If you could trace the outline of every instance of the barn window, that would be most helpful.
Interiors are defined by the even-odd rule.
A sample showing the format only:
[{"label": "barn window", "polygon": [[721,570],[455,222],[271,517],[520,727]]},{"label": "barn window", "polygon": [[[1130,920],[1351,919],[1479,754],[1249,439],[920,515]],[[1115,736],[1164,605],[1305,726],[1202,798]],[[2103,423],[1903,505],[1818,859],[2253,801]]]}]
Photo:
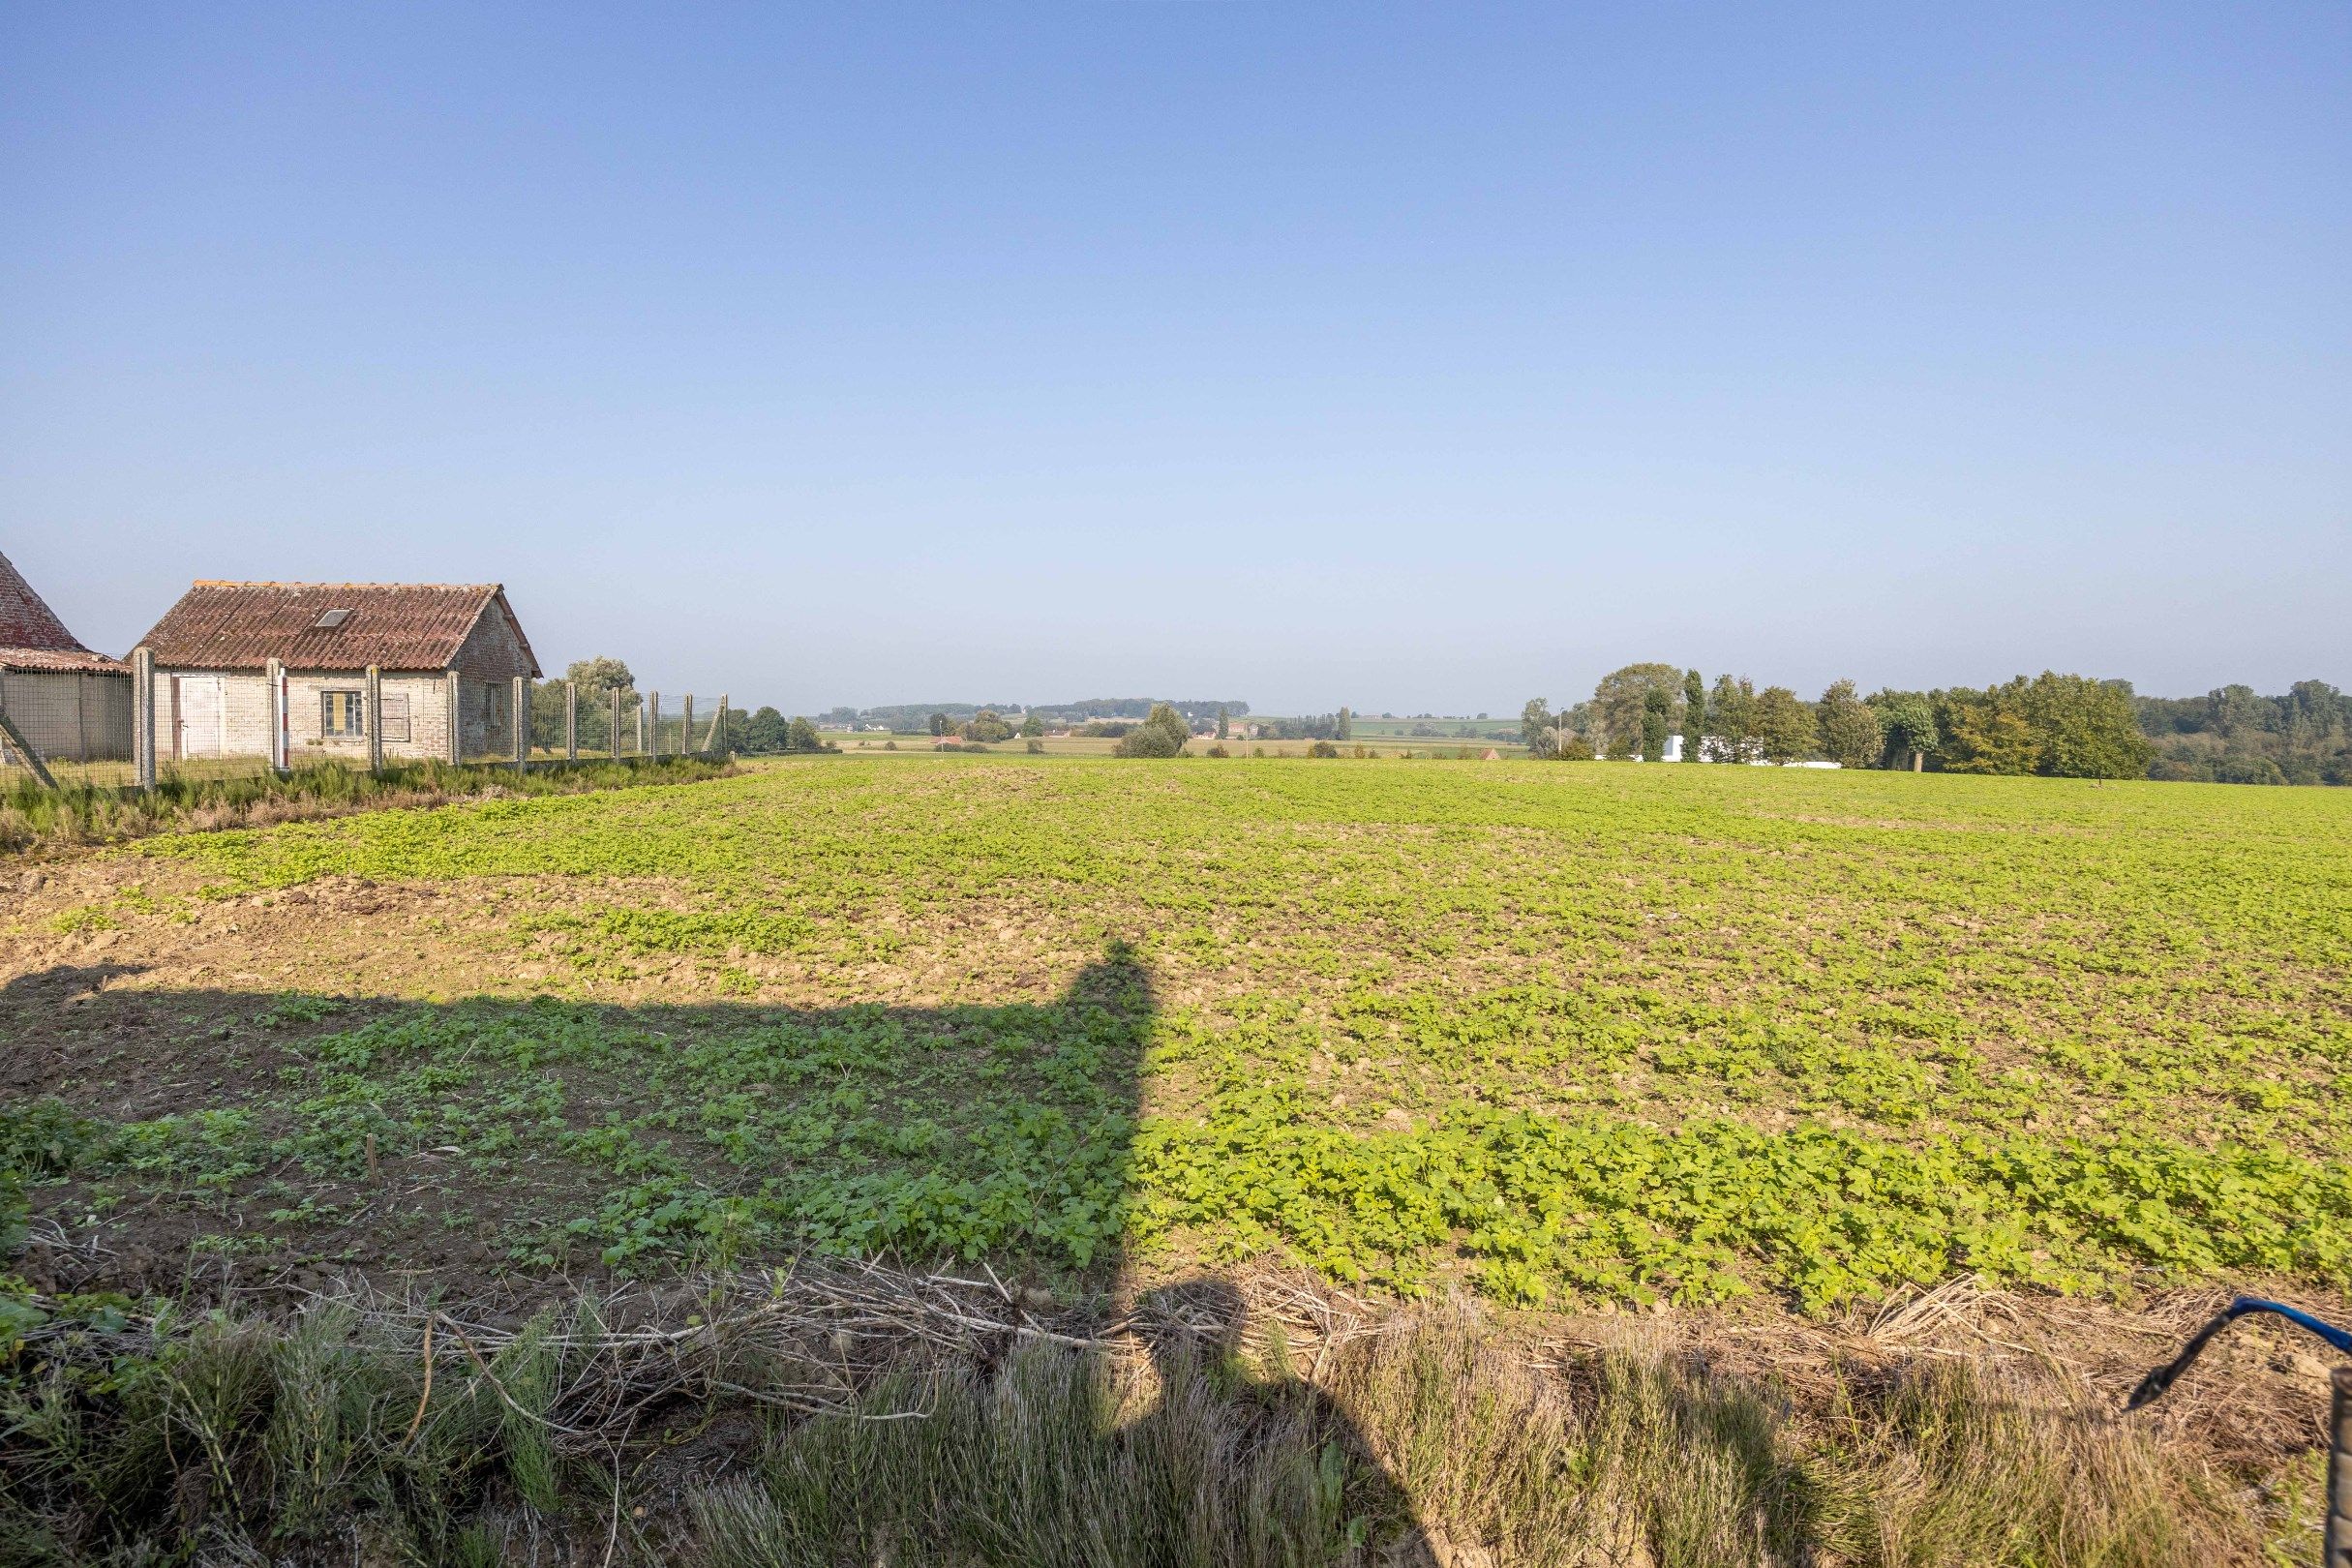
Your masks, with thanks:
[{"label": "barn window", "polygon": [[354,612],[347,608],[336,608],[327,610],[319,616],[314,623],[314,629],[328,630],[339,629],[350,617]]},{"label": "barn window", "polygon": [[363,715],[364,711],[363,693],[353,690],[329,690],[321,692],[322,717],[321,733],[328,739],[358,738],[364,735]]},{"label": "barn window", "polygon": [[386,692],[380,695],[378,707],[378,728],[381,739],[386,741],[407,742],[411,739],[408,696],[405,693]]}]

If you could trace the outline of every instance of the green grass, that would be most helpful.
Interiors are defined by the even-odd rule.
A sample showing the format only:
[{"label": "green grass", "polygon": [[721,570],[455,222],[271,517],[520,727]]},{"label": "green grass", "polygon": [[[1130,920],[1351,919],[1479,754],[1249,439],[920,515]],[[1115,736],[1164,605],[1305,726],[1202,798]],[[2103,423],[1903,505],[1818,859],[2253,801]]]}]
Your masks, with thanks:
[{"label": "green grass", "polygon": [[[258,1221],[250,1170],[331,1199],[370,1131],[388,1155],[460,1146],[515,1259],[651,1264],[710,1250],[1006,1253],[1081,1269],[1110,1258],[1279,1256],[1407,1294],[1455,1277],[1496,1298],[1714,1301],[1761,1292],[1811,1312],[1960,1273],[2074,1292],[2219,1276],[2352,1285],[2352,799],[2332,792],[1636,766],[895,762],[819,757],[685,789],[517,800],[148,842],[143,854],[192,865],[218,890],[287,888],[328,873],[388,882],[573,878],[586,902],[518,908],[499,942],[557,958],[560,998],[432,1005],[378,998],[317,1029],[272,1081],[207,1096],[93,1140],[82,1174],[124,1201],[163,1183]],[[399,1251],[397,1230],[337,1244]]]},{"label": "green grass", "polygon": [[52,791],[23,776],[0,790],[0,852],[108,842],[155,833],[330,815],[383,806],[417,806],[488,794],[529,797],[641,784],[678,782],[716,776],[723,768],[704,760],[584,760],[564,767],[519,772],[507,766],[402,762],[374,772],[339,763],[303,763],[278,775],[253,758],[166,768],[152,791],[138,791],[128,784],[76,781],[69,769]]}]

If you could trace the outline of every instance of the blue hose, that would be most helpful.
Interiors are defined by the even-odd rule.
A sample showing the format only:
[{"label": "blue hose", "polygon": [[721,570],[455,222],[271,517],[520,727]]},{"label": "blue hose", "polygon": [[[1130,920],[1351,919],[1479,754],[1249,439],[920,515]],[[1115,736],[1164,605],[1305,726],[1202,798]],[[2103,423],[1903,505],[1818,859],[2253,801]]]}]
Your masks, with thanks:
[{"label": "blue hose", "polygon": [[2148,1373],[2126,1402],[2126,1410],[2136,1410],[2161,1397],[2191,1365],[2217,1332],[2244,1315],[2259,1312],[2275,1313],[2308,1331],[2339,1352],[2352,1356],[2352,1333],[2303,1312],[2267,1299],[2242,1296],[2194,1334],[2172,1362]]}]

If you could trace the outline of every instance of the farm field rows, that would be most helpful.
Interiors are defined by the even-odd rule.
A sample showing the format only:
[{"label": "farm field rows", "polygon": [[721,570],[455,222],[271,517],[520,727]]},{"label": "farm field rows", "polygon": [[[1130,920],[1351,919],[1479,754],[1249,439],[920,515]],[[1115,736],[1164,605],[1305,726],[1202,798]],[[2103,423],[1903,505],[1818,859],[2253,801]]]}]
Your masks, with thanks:
[{"label": "farm field rows", "polygon": [[1073,1280],[1265,1256],[1406,1295],[1457,1282],[1507,1303],[1774,1301],[1810,1313],[1970,1272],[1993,1282],[2106,1294],[2220,1276],[2337,1294],[2352,1272],[2352,798],[2334,792],[1673,767],[944,759],[918,766],[851,756],[786,761],[700,785],[476,804],[169,839],[25,870],[0,925],[8,1146],[39,1223],[103,1239],[129,1271],[207,1250],[275,1266],[465,1272],[655,1269],[825,1251],[974,1256]]}]

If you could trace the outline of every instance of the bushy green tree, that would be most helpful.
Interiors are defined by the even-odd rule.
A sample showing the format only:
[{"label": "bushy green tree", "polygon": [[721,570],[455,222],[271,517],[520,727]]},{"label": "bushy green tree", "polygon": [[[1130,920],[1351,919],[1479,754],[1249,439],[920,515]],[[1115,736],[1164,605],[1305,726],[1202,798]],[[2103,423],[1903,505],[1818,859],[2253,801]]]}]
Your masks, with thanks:
[{"label": "bushy green tree", "polygon": [[1664,690],[1671,699],[1680,694],[1682,676],[1678,669],[1662,663],[1636,663],[1613,671],[1602,678],[1596,687],[1591,706],[1602,745],[1610,757],[1630,756],[1641,744],[1649,690]]},{"label": "bushy green tree", "polygon": [[1216,739],[1221,743],[1229,739],[1230,716],[1227,709],[1221,706],[1218,710],[1215,734]]},{"label": "bushy green tree", "polygon": [[561,748],[564,733],[565,696],[562,681],[570,681],[577,689],[578,715],[577,741],[584,750],[609,751],[611,723],[608,693],[617,688],[624,693],[624,711],[633,713],[636,702],[633,676],[623,661],[606,655],[571,662],[560,680],[539,682],[531,692],[531,738],[534,745],[546,749]]},{"label": "bushy green tree", "polygon": [[1943,770],[1965,773],[2022,774],[2036,771],[2041,743],[2013,690],[1997,687],[1983,690],[1954,688],[1938,693],[1937,723],[1944,739],[1939,758]]},{"label": "bushy green tree", "polygon": [[1521,721],[1522,739],[1532,757],[1549,758],[1555,754],[1556,724],[1547,699],[1539,698],[1528,699],[1523,707]]},{"label": "bushy green tree", "polygon": [[1656,762],[1663,758],[1667,738],[1671,731],[1671,722],[1675,694],[1666,686],[1651,686],[1643,694],[1643,709],[1641,724],[1641,755],[1645,761]]},{"label": "bushy green tree", "polygon": [[1352,737],[1352,710],[1346,707],[1342,707],[1335,716],[1333,739],[1339,740],[1349,740]]},{"label": "bushy green tree", "polygon": [[2037,771],[2054,776],[2120,779],[2144,777],[2155,749],[2140,730],[2130,686],[2125,681],[2106,681],[2046,671],[2031,682],[2015,681],[2017,706],[2038,739]]},{"label": "bushy green tree", "polygon": [[1782,764],[1807,760],[1814,755],[1818,738],[1817,713],[1789,687],[1775,685],[1759,694],[1755,703],[1755,732],[1758,748],[1764,760]]},{"label": "bushy green tree", "polygon": [[1756,696],[1751,679],[1725,675],[1720,676],[1711,693],[1706,729],[1715,749],[1712,759],[1735,764],[1756,761],[1762,756],[1757,730]]},{"label": "bushy green tree", "polygon": [[1944,744],[1936,698],[1925,692],[1881,690],[1867,700],[1885,736],[1882,766],[1921,771],[1928,758],[1939,754]]},{"label": "bushy green tree", "polygon": [[1040,739],[1045,735],[1045,726],[1041,716],[1036,709],[1030,709],[1025,714],[1024,720],[1019,730],[1020,736],[1026,739]]},{"label": "bushy green tree", "polygon": [[1147,718],[1120,739],[1115,749],[1118,756],[1134,758],[1171,758],[1181,755],[1191,734],[1189,725],[1171,706],[1163,703],[1154,705]]},{"label": "bushy green tree", "polygon": [[960,733],[964,739],[981,743],[993,743],[1011,739],[1014,734],[1013,727],[993,709],[982,709],[961,726]]},{"label": "bushy green tree", "polygon": [[1816,706],[1820,749],[1824,756],[1850,769],[1876,766],[1885,747],[1878,714],[1857,696],[1854,681],[1842,678],[1826,688]]},{"label": "bushy green tree", "polygon": [[935,737],[945,737],[950,732],[951,722],[945,712],[935,711],[928,718],[928,733]]},{"label": "bushy green tree", "polygon": [[763,706],[748,715],[742,722],[737,737],[737,749],[747,753],[760,754],[778,752],[786,749],[787,724],[785,717],[773,706]]},{"label": "bushy green tree", "polygon": [[805,716],[795,716],[787,725],[783,749],[792,752],[811,752],[829,749],[813,723]]},{"label": "bushy green tree", "polygon": [[1706,690],[1703,675],[1698,669],[1691,669],[1684,673],[1680,722],[1684,739],[1682,761],[1695,763],[1704,761],[1704,739],[1707,723]]}]

